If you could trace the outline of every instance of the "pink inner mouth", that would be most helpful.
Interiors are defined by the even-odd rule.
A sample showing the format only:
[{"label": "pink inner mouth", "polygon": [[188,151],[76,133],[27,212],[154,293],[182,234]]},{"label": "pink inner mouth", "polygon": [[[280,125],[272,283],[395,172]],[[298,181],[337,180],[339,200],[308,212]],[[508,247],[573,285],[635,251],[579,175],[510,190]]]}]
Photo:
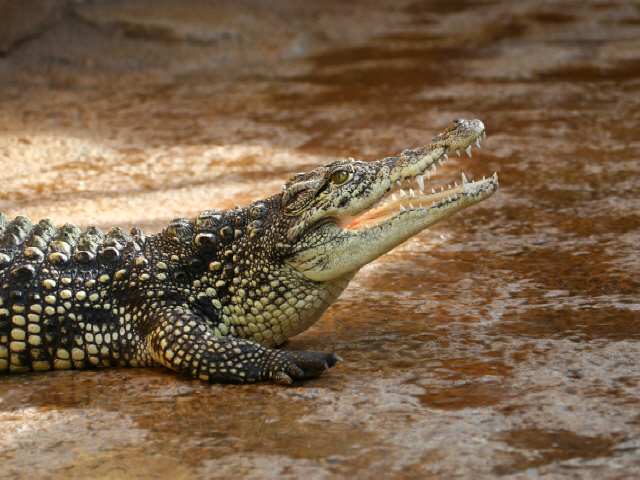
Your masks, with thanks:
[{"label": "pink inner mouth", "polygon": [[401,189],[399,195],[392,194],[388,202],[382,201],[375,203],[368,212],[364,212],[361,216],[354,217],[346,217],[339,220],[338,224],[341,228],[351,230],[360,230],[378,225],[382,221],[390,219],[407,211],[418,210],[425,210],[432,208],[434,201],[437,205],[450,200],[454,200],[458,194],[464,191],[464,186],[459,186],[456,184],[455,188],[433,193],[428,195],[421,191],[417,195],[410,189],[408,195]]}]

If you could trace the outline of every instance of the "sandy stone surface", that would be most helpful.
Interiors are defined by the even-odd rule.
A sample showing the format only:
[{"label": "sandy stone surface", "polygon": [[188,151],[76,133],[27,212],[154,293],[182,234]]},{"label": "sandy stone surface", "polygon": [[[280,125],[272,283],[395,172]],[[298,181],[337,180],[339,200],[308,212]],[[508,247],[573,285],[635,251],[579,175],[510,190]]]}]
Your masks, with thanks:
[{"label": "sandy stone surface", "polygon": [[146,234],[159,231],[174,217],[192,218],[206,208],[225,209],[279,192],[287,176],[342,157],[373,160],[425,143],[456,117],[482,119],[488,138],[472,157],[454,157],[431,179],[432,186],[498,173],[501,189],[489,200],[427,230],[365,268],[317,325],[284,346],[288,350],[332,351],[346,359],[320,378],[286,388],[265,384],[245,386],[208,385],[162,369],[118,369],[0,375],[0,470],[4,478],[413,478],[631,478],[640,475],[640,193],[640,2],[560,1],[353,1],[63,1],[54,22],[34,23],[34,33],[0,43],[0,209],[9,219],[19,214],[105,228],[140,226]]}]

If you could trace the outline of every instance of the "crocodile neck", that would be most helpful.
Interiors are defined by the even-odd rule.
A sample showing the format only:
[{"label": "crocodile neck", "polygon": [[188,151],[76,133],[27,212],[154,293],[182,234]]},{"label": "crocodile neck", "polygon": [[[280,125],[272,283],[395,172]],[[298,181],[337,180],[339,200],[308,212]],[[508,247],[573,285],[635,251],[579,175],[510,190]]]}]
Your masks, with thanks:
[{"label": "crocodile neck", "polygon": [[267,199],[258,201],[248,207],[231,209],[226,212],[204,211],[194,222],[184,219],[174,220],[162,233],[147,237],[144,255],[149,262],[152,270],[161,272],[160,281],[172,280],[169,284],[159,285],[169,297],[177,299],[209,320],[212,329],[219,338],[229,335],[252,339],[271,346],[281,344],[289,338],[304,331],[316,322],[344,290],[358,270],[354,270],[330,281],[313,281],[284,261],[292,247],[283,241],[287,223],[282,215],[282,194],[277,194]]}]

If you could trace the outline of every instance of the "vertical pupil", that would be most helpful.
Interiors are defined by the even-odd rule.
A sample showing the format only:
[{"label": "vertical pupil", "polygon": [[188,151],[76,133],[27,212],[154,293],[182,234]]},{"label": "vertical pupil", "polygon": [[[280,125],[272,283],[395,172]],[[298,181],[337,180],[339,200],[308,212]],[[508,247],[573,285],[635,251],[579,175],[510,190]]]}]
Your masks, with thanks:
[{"label": "vertical pupil", "polygon": [[338,184],[344,183],[346,181],[347,177],[347,172],[343,171],[337,171],[339,172],[335,172],[332,176],[332,179],[333,183]]}]

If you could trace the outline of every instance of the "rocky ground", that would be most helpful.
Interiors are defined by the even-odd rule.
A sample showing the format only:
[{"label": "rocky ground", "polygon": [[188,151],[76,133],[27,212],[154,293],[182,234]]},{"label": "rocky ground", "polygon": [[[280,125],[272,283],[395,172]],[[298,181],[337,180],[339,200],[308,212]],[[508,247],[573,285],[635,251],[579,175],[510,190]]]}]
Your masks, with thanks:
[{"label": "rocky ground", "polygon": [[249,1],[21,1],[0,1],[0,211],[10,218],[18,214],[107,228],[140,226],[147,234],[161,230],[173,217],[193,217],[206,208],[225,209],[276,193],[289,175],[346,156],[370,161],[425,143],[454,118],[480,118],[487,127],[487,139],[472,158],[458,156],[431,178],[434,186],[498,172],[501,188],[491,199],[427,230],[363,270],[318,325],[284,346],[291,350],[334,351],[346,360],[318,379],[286,388],[265,384],[247,386],[207,385],[161,369],[119,369],[0,376],[0,460],[4,477],[345,478],[491,478],[627,478],[640,475],[640,214],[640,1],[556,1]]}]

